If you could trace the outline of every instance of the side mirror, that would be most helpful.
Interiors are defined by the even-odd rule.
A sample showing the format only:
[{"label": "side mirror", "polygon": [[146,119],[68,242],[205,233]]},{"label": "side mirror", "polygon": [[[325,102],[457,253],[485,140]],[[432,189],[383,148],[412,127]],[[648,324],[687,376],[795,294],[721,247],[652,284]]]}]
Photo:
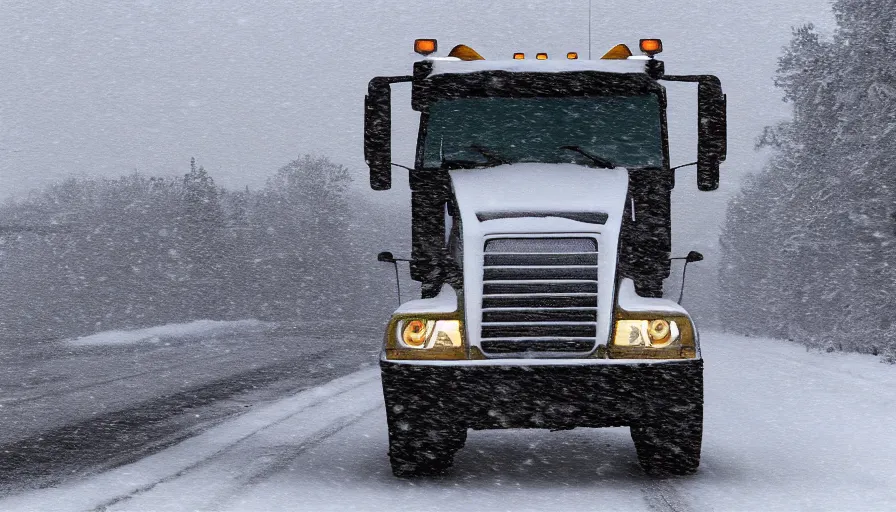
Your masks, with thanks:
[{"label": "side mirror", "polygon": [[698,83],[698,152],[697,171],[698,189],[702,191],[709,191],[716,190],[719,185],[719,171],[720,163],[726,159],[727,143],[726,97],[723,93],[719,79],[713,76],[708,76]]},{"label": "side mirror", "polygon": [[387,190],[391,188],[391,89],[389,80],[377,76],[369,82],[368,93],[365,97],[365,107],[364,142],[365,160],[370,170],[370,185],[373,190]]},{"label": "side mirror", "polygon": [[384,262],[393,263],[396,261],[392,253],[387,251],[385,251],[378,254],[377,259],[380,262]]},{"label": "side mirror", "polygon": [[696,251],[690,251],[686,257],[685,259],[687,263],[690,263],[702,261],[705,257],[700,253]]}]

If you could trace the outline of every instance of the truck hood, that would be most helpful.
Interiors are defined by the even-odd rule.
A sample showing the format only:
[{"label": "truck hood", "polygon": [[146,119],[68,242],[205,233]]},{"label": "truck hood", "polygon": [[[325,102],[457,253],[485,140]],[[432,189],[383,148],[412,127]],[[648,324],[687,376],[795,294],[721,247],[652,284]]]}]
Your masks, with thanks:
[{"label": "truck hood", "polygon": [[596,169],[570,164],[550,164],[520,163],[484,169],[456,170],[450,172],[452,183],[461,213],[473,213],[486,220],[495,219],[501,213],[511,213],[506,218],[519,217],[519,213],[537,213],[539,217],[551,217],[550,213],[590,213],[593,220],[603,216],[606,221],[611,217],[620,221],[628,187],[628,171],[624,169]]},{"label": "truck hood", "polygon": [[[457,170],[449,172],[461,219],[463,245],[464,303],[468,339],[471,346],[480,347],[484,247],[487,240],[494,237],[533,237],[563,235],[595,237],[598,244],[598,312],[597,333],[598,343],[605,343],[610,333],[619,233],[628,190],[628,171],[624,169],[597,169],[570,164],[522,163],[483,169]],[[552,357],[582,357],[586,355],[569,353]]]}]

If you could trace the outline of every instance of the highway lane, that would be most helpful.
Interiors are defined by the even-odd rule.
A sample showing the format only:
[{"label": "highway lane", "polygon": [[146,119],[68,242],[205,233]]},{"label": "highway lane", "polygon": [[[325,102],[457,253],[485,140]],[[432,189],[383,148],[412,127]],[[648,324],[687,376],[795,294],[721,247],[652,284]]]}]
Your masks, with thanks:
[{"label": "highway lane", "polygon": [[5,369],[0,377],[0,418],[4,428],[0,430],[0,495],[32,488],[58,484],[69,479],[137,460],[250,408],[320,384],[374,363],[379,340],[357,328],[343,329],[338,337],[322,337],[319,328],[283,326],[256,332],[225,333],[212,336],[171,339],[129,346],[74,347],[58,341],[12,347],[6,345],[2,354]]}]

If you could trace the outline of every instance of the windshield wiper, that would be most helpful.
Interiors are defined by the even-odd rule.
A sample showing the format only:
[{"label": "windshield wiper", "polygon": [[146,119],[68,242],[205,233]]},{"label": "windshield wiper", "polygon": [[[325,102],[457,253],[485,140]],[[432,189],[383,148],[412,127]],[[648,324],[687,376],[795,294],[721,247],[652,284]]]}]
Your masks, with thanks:
[{"label": "windshield wiper", "polygon": [[493,164],[497,163],[502,164],[510,164],[510,161],[502,157],[496,153],[492,150],[483,146],[476,144],[471,144],[469,147],[483,155],[487,159],[489,164]]},{"label": "windshield wiper", "polygon": [[445,170],[460,169],[472,169],[483,166],[487,165],[489,164],[469,160],[447,159],[443,159],[441,162],[441,169]]},{"label": "windshield wiper", "polygon": [[600,168],[611,169],[615,169],[616,165],[611,161],[601,157],[592,154],[586,151],[579,146],[573,145],[565,145],[558,148],[577,152],[590,159]]},{"label": "windshield wiper", "polygon": [[469,148],[475,150],[486,158],[486,162],[479,162],[472,160],[450,159],[443,159],[441,165],[443,169],[472,169],[478,167],[490,167],[499,165],[510,164],[510,161],[500,156],[491,149],[475,144],[471,144]]}]

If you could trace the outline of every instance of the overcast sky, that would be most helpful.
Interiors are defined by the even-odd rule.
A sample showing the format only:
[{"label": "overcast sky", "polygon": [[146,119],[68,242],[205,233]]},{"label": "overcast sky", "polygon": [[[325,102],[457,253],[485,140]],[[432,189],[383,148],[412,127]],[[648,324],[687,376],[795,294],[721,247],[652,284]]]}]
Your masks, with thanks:
[{"label": "overcast sky", "polygon": [[[349,166],[362,178],[361,113],[366,81],[375,74],[406,74],[415,58],[410,48],[415,37],[438,37],[444,50],[462,41],[489,58],[507,58],[515,51],[544,51],[559,56],[572,49],[587,54],[587,0],[414,2],[399,0],[343,2],[298,0],[234,1],[159,0],[99,2],[41,0],[0,2],[0,64],[4,74],[0,103],[0,196],[17,195],[70,174],[115,176],[135,170],[152,174],[184,173],[193,155],[225,186],[257,186],[276,169],[302,152],[320,153]],[[791,26],[811,21],[824,27],[832,22],[827,0],[755,0],[728,5],[715,1],[609,2],[593,0],[593,52],[598,55],[618,41],[636,45],[639,37],[663,37],[668,71],[676,73],[707,72],[719,74],[729,95],[731,147],[727,173],[738,174],[758,166],[752,144],[762,126],[786,117],[788,109],[771,83],[777,55],[788,39]],[[673,146],[682,159],[692,156],[691,140]],[[405,116],[400,133],[414,134],[413,119]],[[407,96],[396,97],[398,111],[407,104]],[[692,105],[686,105],[681,114],[692,114]]]}]

